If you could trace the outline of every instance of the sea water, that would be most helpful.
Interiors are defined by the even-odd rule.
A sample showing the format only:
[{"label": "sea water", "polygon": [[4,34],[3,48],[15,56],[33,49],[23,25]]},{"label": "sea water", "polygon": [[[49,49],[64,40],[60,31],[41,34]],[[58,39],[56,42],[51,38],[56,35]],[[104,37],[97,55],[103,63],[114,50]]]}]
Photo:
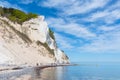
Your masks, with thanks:
[{"label": "sea water", "polygon": [[89,62],[85,63],[86,62],[82,63],[78,63],[81,65],[75,66],[60,67],[52,68],[44,69],[41,74],[41,79],[42,77],[42,75],[46,75],[48,77],[44,77],[43,80],[120,80],[120,63],[115,63],[111,62],[113,63],[108,62],[104,63],[106,62],[88,63]]},{"label": "sea water", "polygon": [[93,62],[95,63],[91,62],[80,62],[82,63],[77,63],[80,65],[72,66],[67,66],[46,68],[42,69],[32,68],[28,68],[16,71],[9,74],[9,73],[4,74],[0,74],[0,80],[8,80],[11,79],[9,78],[13,76],[20,77],[21,75],[25,75],[27,74],[32,76],[31,79],[32,80],[120,80],[120,63],[112,62],[113,63],[109,62]]}]

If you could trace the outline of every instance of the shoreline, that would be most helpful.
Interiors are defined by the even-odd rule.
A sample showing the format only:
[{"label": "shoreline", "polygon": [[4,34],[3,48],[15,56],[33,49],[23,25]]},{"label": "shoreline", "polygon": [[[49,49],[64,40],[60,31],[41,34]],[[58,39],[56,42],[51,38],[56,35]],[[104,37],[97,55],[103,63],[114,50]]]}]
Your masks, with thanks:
[{"label": "shoreline", "polygon": [[0,72],[3,71],[1,72],[5,71],[14,70],[18,70],[26,68],[31,68],[29,67],[33,68],[44,69],[42,68],[54,67],[67,66],[76,66],[76,64],[47,64],[49,65],[44,65],[30,66],[25,66],[27,65],[21,66],[0,66]]},{"label": "shoreline", "polygon": [[[74,64],[51,64],[51,65],[49,64],[48,65],[38,65],[38,66],[26,66],[26,65],[20,67],[20,66],[6,66],[6,67],[0,67],[0,75],[1,75],[0,77],[0,79],[3,79],[3,80],[8,80],[9,78],[10,80],[32,80],[32,76],[30,74],[26,74],[26,73],[24,74],[24,69],[26,71],[26,69],[34,69],[38,71],[40,70],[42,70],[46,68],[50,68],[50,67],[75,66]],[[13,74],[11,77],[8,76],[8,77],[6,76],[6,77],[1,77],[2,75],[6,75],[7,74],[7,75],[12,73],[16,73],[16,74]],[[19,77],[17,77],[17,73],[19,73],[19,71],[21,72],[22,71],[22,76],[20,72]],[[6,78],[7,77],[7,78]],[[5,79],[4,79],[5,78]]]},{"label": "shoreline", "polygon": [[43,69],[44,68],[55,67],[68,66],[75,66],[75,64],[57,64],[53,65],[48,65],[36,66],[35,68]]}]

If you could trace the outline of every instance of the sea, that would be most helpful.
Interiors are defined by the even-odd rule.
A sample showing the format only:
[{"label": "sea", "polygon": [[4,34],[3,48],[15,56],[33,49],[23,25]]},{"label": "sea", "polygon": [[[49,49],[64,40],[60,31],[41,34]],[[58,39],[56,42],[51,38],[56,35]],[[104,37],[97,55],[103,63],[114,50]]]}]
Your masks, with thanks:
[{"label": "sea", "polygon": [[16,78],[20,77],[24,75],[31,75],[31,79],[29,80],[120,80],[120,63],[118,62],[78,62],[80,63],[75,63],[79,65],[71,66],[65,66],[59,67],[61,66],[55,67],[51,67],[42,69],[34,68],[27,68],[11,72],[1,73],[0,74],[0,80],[10,80],[14,75],[14,79],[16,76]]}]

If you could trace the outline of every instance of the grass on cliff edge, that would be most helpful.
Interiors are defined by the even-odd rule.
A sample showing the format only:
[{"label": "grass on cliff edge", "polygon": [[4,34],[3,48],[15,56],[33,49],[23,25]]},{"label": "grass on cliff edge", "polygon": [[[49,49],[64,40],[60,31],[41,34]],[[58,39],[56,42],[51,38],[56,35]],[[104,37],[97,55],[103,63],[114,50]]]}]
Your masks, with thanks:
[{"label": "grass on cliff edge", "polygon": [[20,24],[24,23],[23,22],[28,20],[32,18],[36,18],[39,16],[36,14],[30,13],[26,13],[17,9],[11,8],[0,7],[0,15],[6,17],[11,20],[11,21],[16,22]]},{"label": "grass on cliff edge", "polygon": [[52,39],[55,40],[54,32],[49,28],[49,34]]}]

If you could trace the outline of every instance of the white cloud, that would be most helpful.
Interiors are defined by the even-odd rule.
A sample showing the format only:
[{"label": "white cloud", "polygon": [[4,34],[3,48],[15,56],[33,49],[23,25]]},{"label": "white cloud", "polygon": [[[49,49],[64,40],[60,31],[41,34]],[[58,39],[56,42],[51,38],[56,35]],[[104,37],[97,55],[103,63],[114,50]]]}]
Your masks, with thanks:
[{"label": "white cloud", "polygon": [[106,31],[106,30],[110,32],[108,32],[103,34],[99,34],[101,35],[97,37],[89,44],[87,44],[81,47],[79,47],[79,51],[80,50],[84,52],[93,53],[116,53],[120,52],[120,29],[114,27],[114,28],[113,30],[113,26],[111,30],[108,26],[108,30],[106,26],[106,29],[103,30]]},{"label": "white cloud", "polygon": [[81,43],[79,41],[75,40],[76,41],[75,44],[78,43],[76,44],[80,46],[81,47],[76,47],[76,45],[73,46],[74,40],[75,39],[71,39],[57,33],[55,33],[56,38],[58,43],[62,49],[77,49],[75,50],[81,53],[83,52],[84,53],[119,53],[120,51],[120,25],[116,25],[118,26],[108,26],[110,27],[104,26],[100,26],[98,29],[98,31],[102,31],[101,30],[105,32],[103,34],[99,34],[99,35],[91,39],[91,43],[85,43],[81,45]]},{"label": "white cloud", "polygon": [[101,31],[108,32],[116,30],[120,30],[120,25],[116,25],[114,26],[101,26],[96,29],[99,31]]},{"label": "white cloud", "polygon": [[42,6],[49,7],[57,8],[58,9],[63,11],[63,14],[69,15],[73,15],[77,14],[84,13],[88,12],[94,9],[103,7],[107,4],[109,0],[48,0],[46,1],[42,1],[44,2],[39,4],[41,5],[42,3]]},{"label": "white cloud", "polygon": [[70,23],[66,22],[61,18],[50,18],[46,20],[48,21],[48,23],[50,26],[51,27],[55,28],[56,31],[64,32],[65,33],[75,36],[79,38],[83,38],[88,39],[96,36],[94,33],[90,32],[88,28],[87,28],[82,25],[75,23]]},{"label": "white cloud", "polygon": [[14,8],[24,11],[24,10],[17,5],[16,4],[12,4],[6,1],[0,1],[0,6],[10,8]]},{"label": "white cloud", "polygon": [[[25,4],[29,4],[35,1],[36,0],[21,0],[20,3]],[[20,0],[18,0],[18,1],[19,1]]]},{"label": "white cloud", "polygon": [[107,10],[94,13],[87,18],[85,18],[82,20],[93,22],[97,21],[101,21],[101,20],[108,24],[114,23],[116,20],[120,19],[120,14],[119,16],[120,12],[120,9],[116,9],[111,11]]},{"label": "white cloud", "polygon": [[64,9],[65,13],[65,14],[72,15],[76,14],[85,13],[95,9],[98,8],[104,7],[104,5],[109,1],[107,0],[88,0],[82,3],[79,3],[69,6],[69,8],[66,8],[69,10]]},{"label": "white cloud", "polygon": [[116,0],[116,3],[112,4],[113,5],[110,5],[108,9],[110,10],[114,10],[115,9],[120,8],[120,0]]},{"label": "white cloud", "polygon": [[94,13],[87,18],[84,19],[84,20],[93,22],[97,20],[105,17],[106,19],[106,15],[107,17],[110,13],[107,11],[102,11],[100,12],[101,11]]},{"label": "white cloud", "polygon": [[[49,7],[51,7],[59,9],[62,8],[60,9],[68,7],[74,3],[79,2],[81,1],[73,0],[47,0],[42,2],[42,6]],[[82,2],[83,2],[83,1],[82,0]],[[40,4],[41,4],[41,3],[40,2]]]},{"label": "white cloud", "polygon": [[111,5],[107,8],[104,8],[104,10],[95,12],[96,13],[93,13],[89,16],[88,17],[83,19],[85,21],[95,22],[96,21],[103,21],[108,24],[112,24],[113,23],[117,20],[120,19],[120,14],[119,16],[120,12],[120,4],[119,6],[120,2],[120,1],[115,2],[117,3]]},{"label": "white cloud", "polygon": [[10,4],[6,1],[2,2],[4,1],[0,1],[0,6],[4,7],[5,6],[10,6]]},{"label": "white cloud", "polygon": [[[67,5],[72,4],[67,1],[71,1],[70,2],[75,0],[47,0],[42,2],[42,6],[49,7],[54,7],[59,8],[61,5],[61,7]],[[40,4],[41,6],[41,3]],[[63,3],[64,3],[64,4],[63,5]]]},{"label": "white cloud", "polygon": [[75,47],[73,46],[69,43],[74,42],[73,40],[64,36],[57,33],[55,33],[55,37],[57,41],[57,42],[60,46],[61,49],[70,49]]}]

